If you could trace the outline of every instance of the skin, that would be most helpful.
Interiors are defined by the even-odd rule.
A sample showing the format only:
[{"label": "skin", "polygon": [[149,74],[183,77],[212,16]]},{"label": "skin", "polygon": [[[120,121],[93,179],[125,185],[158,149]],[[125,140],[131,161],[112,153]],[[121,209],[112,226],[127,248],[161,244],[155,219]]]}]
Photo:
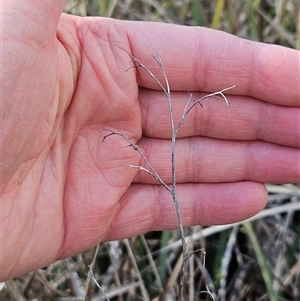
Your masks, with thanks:
[{"label": "skin", "polygon": [[145,166],[139,154],[120,136],[109,137],[102,143],[105,133],[98,131],[104,127],[124,133],[133,143],[137,143],[165,181],[170,185],[170,130],[166,97],[147,73],[140,68],[127,69],[132,66],[131,55],[136,57],[161,79],[161,73],[152,56],[160,53],[172,90],[175,122],[177,123],[188,98],[187,91],[194,91],[194,98],[234,85],[228,96],[231,107],[218,99],[204,100],[202,109],[199,105],[191,111],[179,133],[176,155],[177,187],[184,226],[199,224],[207,225],[229,223],[245,219],[259,212],[266,205],[267,193],[263,183],[300,182],[299,167],[299,52],[282,47],[251,42],[221,32],[208,29],[159,24],[129,22],[98,18],[82,18],[60,14],[65,1],[18,1],[4,0],[3,4],[2,35],[1,166],[1,216],[0,281],[26,273],[87,249],[103,241],[125,238],[153,230],[173,229],[178,227],[174,205],[168,192],[149,175],[126,166],[130,164]]}]

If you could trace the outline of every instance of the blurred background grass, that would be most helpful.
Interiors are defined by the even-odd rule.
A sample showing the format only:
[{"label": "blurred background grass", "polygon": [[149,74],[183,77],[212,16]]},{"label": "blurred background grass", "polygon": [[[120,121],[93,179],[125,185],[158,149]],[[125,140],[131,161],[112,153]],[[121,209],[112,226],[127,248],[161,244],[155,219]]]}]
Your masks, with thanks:
[{"label": "blurred background grass", "polygon": [[[186,230],[189,251],[205,247],[207,253],[205,257],[201,252],[196,253],[189,261],[186,274],[185,293],[185,300],[212,300],[207,294],[201,293],[207,285],[217,300],[273,301],[278,300],[300,300],[300,265],[299,184],[267,185],[269,193],[269,202],[264,211],[253,220],[246,223],[214,227],[205,227],[195,226]],[[6,282],[0,294],[0,301],[13,300],[106,300],[98,286],[86,275],[89,271],[88,265],[92,266],[95,279],[111,300],[123,301],[128,300],[177,300],[178,286],[178,278],[181,262],[181,243],[178,231],[153,232],[125,240],[104,243],[81,254],[55,263],[47,267]],[[147,0],[68,0],[65,7],[65,12],[82,16],[100,16],[121,19],[172,23],[193,26],[203,26],[222,30],[247,39],[280,45],[300,49],[300,0],[237,0],[183,0],[169,1]]]},{"label": "blurred background grass", "polygon": [[65,8],[65,12],[83,16],[97,16],[110,17],[119,19],[162,22],[194,26],[204,26],[225,31],[241,37],[257,41],[278,44],[294,48],[299,48],[300,27],[299,22],[299,0],[243,0],[239,1],[235,0],[216,0],[212,1],[200,0],[179,0],[175,1],[167,0],[142,0],[138,1],[128,0],[68,0]]}]

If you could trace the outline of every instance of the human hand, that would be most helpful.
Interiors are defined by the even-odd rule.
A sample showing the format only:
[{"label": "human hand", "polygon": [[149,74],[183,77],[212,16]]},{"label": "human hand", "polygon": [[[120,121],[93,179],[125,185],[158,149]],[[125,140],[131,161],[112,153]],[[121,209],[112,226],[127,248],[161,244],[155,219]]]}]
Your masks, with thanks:
[{"label": "human hand", "polygon": [[170,229],[178,227],[174,205],[168,192],[147,174],[128,168],[128,164],[143,165],[140,155],[119,136],[111,137],[102,143],[104,133],[99,129],[106,128],[123,133],[140,147],[166,183],[170,184],[170,139],[169,114],[165,96],[145,70],[130,68],[131,54],[141,60],[153,73],[163,78],[151,55],[158,53],[162,60],[172,89],[175,123],[178,121],[188,98],[187,91],[194,91],[195,99],[207,92],[213,92],[236,84],[228,98],[232,105],[228,108],[220,100],[212,99],[203,102],[203,108],[196,106],[190,113],[180,131],[176,147],[177,161],[177,186],[184,225],[230,223],[247,218],[261,210],[266,203],[267,193],[262,183],[269,182],[283,183],[299,181],[299,68],[299,52],[281,47],[249,42],[224,33],[203,28],[194,28],[162,24],[128,22],[99,18],[80,18],[61,14],[64,1],[36,2],[27,0],[17,3],[10,1],[3,2],[2,92],[1,141],[2,160],[1,164],[1,241],[0,280],[4,280],[44,266],[56,260],[82,251],[102,241],[125,238],[152,230]]}]

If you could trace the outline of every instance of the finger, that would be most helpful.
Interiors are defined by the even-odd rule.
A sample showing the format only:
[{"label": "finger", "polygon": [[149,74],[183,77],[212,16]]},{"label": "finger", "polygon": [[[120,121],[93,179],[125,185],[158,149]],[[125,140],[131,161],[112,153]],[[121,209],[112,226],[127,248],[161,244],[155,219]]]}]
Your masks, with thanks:
[{"label": "finger", "polygon": [[[233,223],[250,217],[257,213],[265,206],[267,199],[267,193],[265,188],[262,184],[247,182],[240,183],[214,184],[182,184],[177,186],[178,190],[178,197],[183,223],[185,227],[201,224],[202,225],[209,225]],[[178,223],[174,203],[170,195],[163,186],[155,185],[147,186],[138,184],[131,186],[120,202],[120,206],[109,233],[108,240],[113,240],[136,235],[149,231],[173,229],[178,228]]]},{"label": "finger", "polygon": [[[249,95],[276,104],[296,106],[300,105],[299,90],[299,74],[300,66],[299,51],[278,46],[252,42],[222,32],[200,27],[190,27],[161,24],[128,22],[120,24],[126,31],[133,55],[142,61],[159,79],[163,80],[162,74],[152,56],[156,54],[160,56],[170,83],[171,89],[181,91],[216,91],[234,85],[238,86],[231,93],[243,95]],[[142,68],[137,69],[140,85],[150,88],[159,88],[154,80]]]},{"label": "finger", "polygon": [[[227,106],[225,102],[221,99],[213,98],[206,99],[202,102],[203,106],[198,105],[194,106],[187,116],[181,129],[178,133],[179,137],[199,135],[223,139],[246,140],[262,140],[287,146],[300,147],[300,111],[298,107],[287,107],[274,105],[249,97],[235,96],[231,95],[227,97],[231,105]],[[139,99],[141,104],[142,116],[143,135],[158,138],[166,138],[170,137],[171,133],[170,119],[165,117],[170,115],[166,97],[163,92],[144,89],[140,89]],[[188,93],[184,92],[173,92],[172,97],[173,114],[175,125],[178,125],[189,97]],[[193,102],[206,94],[193,93]]]},{"label": "finger", "polygon": [[[175,156],[176,168],[176,178],[178,183],[195,182],[229,182],[248,181],[278,183],[300,182],[300,172],[299,167],[300,153],[299,149],[281,146],[259,141],[244,141],[222,140],[200,137],[177,139]],[[169,140],[144,138],[139,141],[139,145],[147,159],[155,170],[167,184],[172,183],[171,166],[171,143]],[[147,173],[139,170],[136,175],[135,181],[141,183],[157,183],[157,181]],[[140,162],[143,167],[149,169],[145,162]]]}]

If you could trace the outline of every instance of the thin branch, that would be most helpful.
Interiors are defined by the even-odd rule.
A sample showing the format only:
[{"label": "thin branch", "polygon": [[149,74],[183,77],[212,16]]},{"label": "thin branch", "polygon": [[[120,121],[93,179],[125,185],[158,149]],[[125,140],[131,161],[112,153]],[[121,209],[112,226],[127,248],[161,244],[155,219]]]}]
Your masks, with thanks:
[{"label": "thin branch", "polygon": [[[201,102],[202,101],[207,98],[214,97],[221,97],[229,106],[229,102],[224,94],[224,92],[235,87],[233,86],[204,96],[198,99],[191,105],[193,93],[189,93],[189,98],[183,111],[182,116],[176,128],[175,127],[174,122],[172,102],[169,82],[161,59],[159,55],[153,57],[157,63],[163,75],[164,80],[164,84],[153,74],[151,70],[140,61],[136,57],[132,56],[133,65],[125,71],[127,71],[135,67],[144,69],[155,81],[165,94],[167,98],[171,128],[171,135],[172,139],[171,148],[171,165],[172,187],[171,189],[162,179],[152,166],[151,164],[137,145],[131,142],[127,136],[121,133],[106,129],[99,130],[101,131],[105,130],[110,133],[104,136],[102,142],[108,137],[114,135],[118,135],[124,138],[129,143],[128,147],[131,147],[138,152],[147,165],[149,169],[145,168],[141,166],[129,165],[128,166],[145,172],[149,174],[165,187],[171,195],[175,205],[182,245],[182,254],[183,258],[180,276],[179,293],[179,300],[183,301],[184,278],[187,262],[188,260],[194,253],[187,252],[187,248],[184,231],[182,218],[178,199],[176,182],[175,157],[175,147],[177,135],[178,132],[185,120],[188,114],[196,104],[203,106]],[[215,300],[207,285],[205,293],[209,294],[213,300]],[[198,249],[203,253],[204,257],[203,268],[205,267],[205,249]]]},{"label": "thin branch", "polygon": [[[158,79],[152,72],[148,67],[147,67],[139,60],[136,57],[132,56],[132,61],[134,62],[134,66],[129,67],[126,71],[126,72],[131,69],[134,68],[141,68],[145,70],[156,82],[165,93],[167,93],[168,86],[167,89],[166,89]],[[158,63],[161,66],[157,60],[158,59],[154,56],[153,56],[154,58]]]},{"label": "thin branch", "polygon": [[186,115],[190,112],[195,105],[200,104],[202,107],[202,104],[200,102],[207,98],[210,98],[214,96],[221,96],[224,101],[225,101],[226,105],[230,105],[230,103],[226,97],[223,92],[227,91],[228,90],[232,89],[236,87],[236,85],[233,85],[233,86],[225,88],[219,91],[209,94],[206,95],[202,97],[195,101],[195,103],[187,110]]},{"label": "thin branch", "polygon": [[[194,252],[198,251],[202,251],[201,252],[203,255],[203,259],[202,268],[206,270],[205,263],[206,265],[206,252],[204,248],[202,248],[197,250]],[[207,286],[207,282],[205,285],[206,289],[206,291],[200,291],[199,294],[203,293],[207,294],[211,297],[213,301],[215,301],[215,298],[211,292],[208,285]]]},{"label": "thin branch", "polygon": [[111,301],[110,300],[106,295],[102,288],[97,281],[94,276],[92,267],[89,265],[88,264],[89,269],[89,273],[87,274],[86,274],[97,286],[107,301]]},{"label": "thin branch", "polygon": [[[90,265],[89,264],[89,268],[91,271],[94,267],[96,262],[97,256],[100,246],[100,244],[98,244],[95,249],[92,261]],[[85,300],[87,300],[88,291],[90,283],[91,277],[88,277],[85,284],[85,293],[86,297]]]},{"label": "thin branch", "polygon": [[191,93],[189,93],[189,98],[186,104],[182,114],[181,118],[177,127],[176,128],[175,132],[176,136],[178,132],[185,120],[189,112],[198,104],[202,107],[203,107],[203,104],[200,102],[207,98],[215,97],[219,98],[219,94],[220,95],[222,96],[220,98],[224,100],[226,103],[226,105],[230,105],[230,103],[226,97],[223,92],[235,88],[233,87],[237,87],[234,85],[232,86],[221,90],[204,96],[198,99],[190,106],[191,101],[192,103],[192,98],[193,94]]},{"label": "thin branch", "polygon": [[[149,174],[154,178],[161,184],[166,188],[166,190],[170,192],[171,194],[171,190],[170,188],[157,174],[153,173],[149,170],[141,166],[139,166],[128,164],[128,167],[132,168],[136,168],[138,172],[139,171],[143,171]],[[151,167],[151,164],[150,165]]]},{"label": "thin branch", "polygon": [[170,88],[167,76],[166,75],[166,74],[163,64],[159,55],[157,53],[157,56],[153,56],[153,57],[156,61],[160,67],[161,70],[163,74],[166,85],[166,94],[170,95]]},{"label": "thin branch", "polygon": [[152,176],[161,184],[171,193],[171,189],[169,187],[163,180],[155,170],[144,154],[136,144],[132,143],[128,137],[124,134],[119,132],[115,132],[115,131],[108,129],[104,128],[99,131],[106,131],[110,132],[110,133],[104,136],[102,140],[103,143],[109,136],[116,135],[118,135],[122,137],[130,144],[125,147],[131,147],[138,152],[150,169],[150,170],[147,169],[141,166],[127,165],[132,168],[137,168],[138,170],[142,170],[148,173]]},{"label": "thin branch", "polygon": [[[176,136],[178,132],[184,122],[187,115],[190,110],[188,109],[192,100],[193,95],[194,94],[189,92],[189,98],[184,109],[182,116],[177,127],[175,131],[176,131]],[[200,102],[198,103],[202,106],[203,106]]]},{"label": "thin branch", "polygon": [[[175,205],[176,213],[179,225],[179,229],[181,237],[182,243],[182,252],[183,260],[182,267],[180,275],[179,294],[179,299],[183,301],[184,278],[187,262],[186,244],[185,237],[181,212],[178,199],[176,183],[177,183],[176,178],[176,172],[175,168],[176,166],[175,159],[175,155],[176,147],[175,149],[177,131],[174,124],[173,110],[171,97],[170,88],[167,76],[161,59],[159,55],[154,58],[158,64],[162,72],[167,88],[163,90],[167,98],[168,105],[169,109],[169,115],[171,127],[171,134],[172,138],[171,149],[171,167],[172,185],[172,189],[171,194]],[[158,85],[163,86],[158,79],[157,80],[160,84]]]}]

